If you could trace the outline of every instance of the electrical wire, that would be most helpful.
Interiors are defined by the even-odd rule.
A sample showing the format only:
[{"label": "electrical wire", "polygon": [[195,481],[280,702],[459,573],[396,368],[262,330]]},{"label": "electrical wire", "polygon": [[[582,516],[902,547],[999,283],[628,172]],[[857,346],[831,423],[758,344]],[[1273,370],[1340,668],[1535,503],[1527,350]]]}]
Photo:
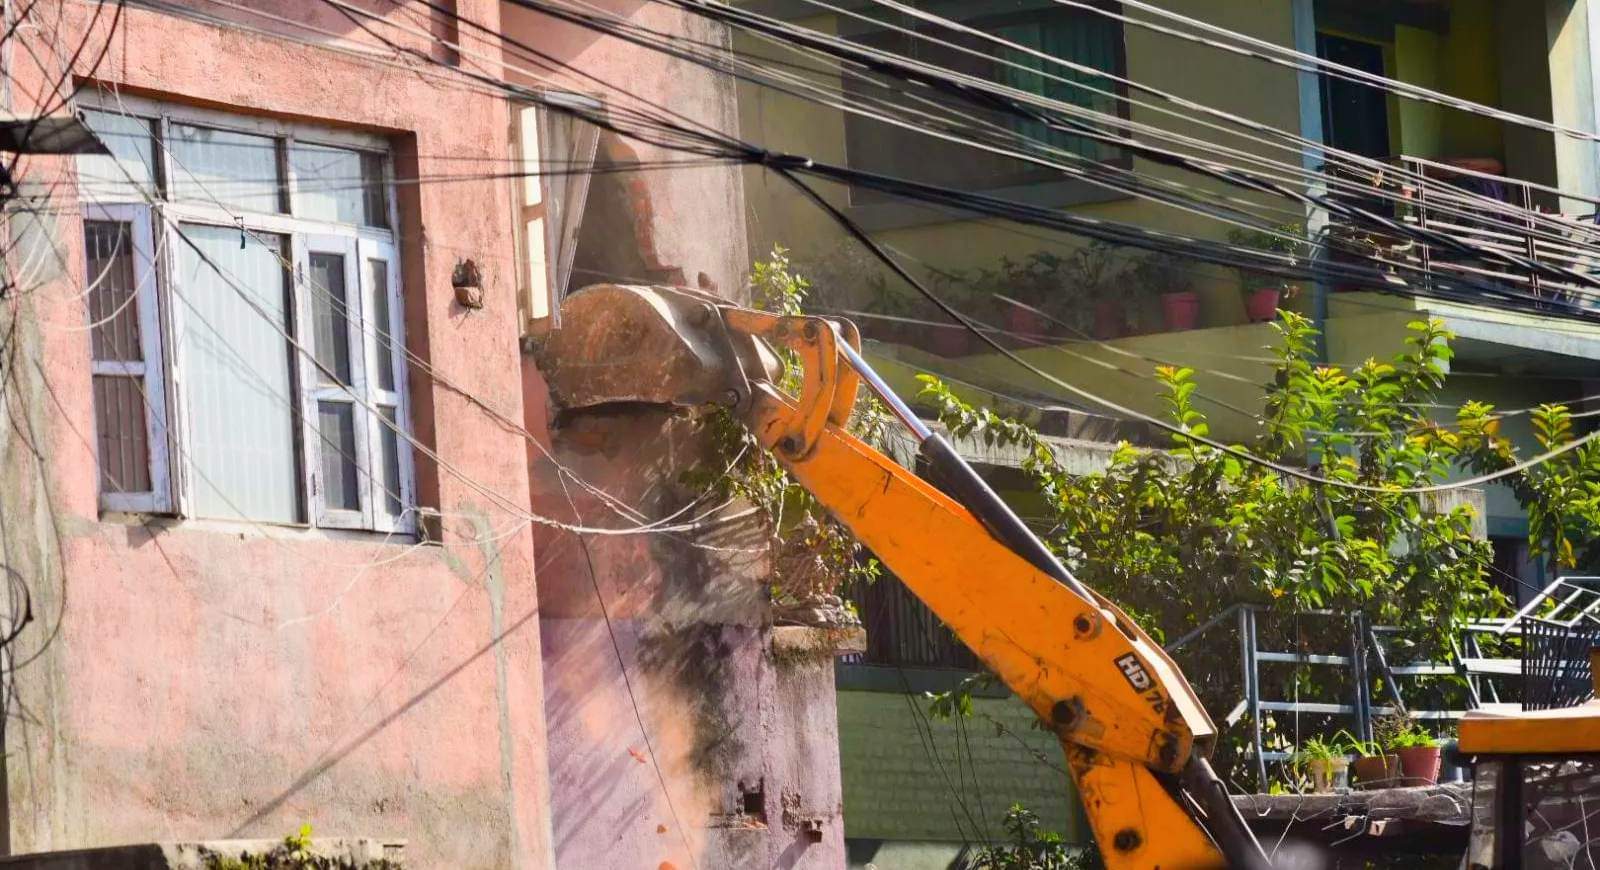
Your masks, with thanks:
[{"label": "electrical wire", "polygon": [[[774,19],[705,0],[660,0],[668,4],[699,13],[718,22],[790,38],[890,72],[909,80],[1024,120],[1128,150],[1161,165],[1174,166],[1220,182],[1321,207],[1328,212],[1382,228],[1386,232],[1464,254],[1484,256],[1524,270],[1600,288],[1600,281],[1582,272],[1523,257],[1501,249],[1471,244],[1453,235],[1395,221],[1365,209],[1312,193],[1295,190],[1254,174],[1228,169],[1173,151],[1104,132],[1093,125],[1056,117],[1024,103],[1044,100],[1011,88],[1001,87],[969,75],[954,72],[780,22]],[[550,4],[537,0],[512,0],[519,5],[549,9]],[[1006,156],[1029,159],[1014,153]],[[1066,106],[1055,100],[1055,108]]]},{"label": "electrical wire", "polygon": [[[1439,294],[1434,294],[1434,296],[1450,297],[1451,295],[1452,294],[1441,293]],[[1368,277],[1368,280],[1371,280],[1371,273],[1367,273],[1369,274],[1365,276]],[[1346,277],[1348,281],[1351,276],[1348,272],[1346,276]],[[425,61],[429,61],[429,59],[425,58],[421,58]],[[1567,310],[1569,311],[1565,313],[1574,313],[1570,311],[1572,310]],[[1538,301],[1541,302],[1545,302],[1543,301]],[[601,125],[604,126],[606,125]]]},{"label": "electrical wire", "polygon": [[906,270],[858,225],[786,168],[776,166],[775,171],[792,181],[815,203],[833,216],[845,229],[895,273],[945,313],[1008,359],[1037,376],[1095,404],[1165,430],[1186,440],[1207,446],[1237,458],[1290,477],[1320,485],[1376,493],[1399,495],[1435,493],[1472,487],[1510,477],[1571,452],[1600,437],[1598,430],[1502,470],[1454,482],[1417,487],[1377,486],[1328,478],[1257,456],[1243,449],[1193,433],[1185,428],[1127,407],[1049,374],[1013,352],[987,334],[971,319],[935,294]]},{"label": "electrical wire", "polygon": [[[1599,134],[1507,111],[1348,66],[1173,12],[1142,0],[1120,0],[1121,4],[1199,30],[1242,42],[1254,50],[1240,49],[1210,42],[1206,44],[1305,72],[1309,72],[1369,86],[1408,99],[1436,104],[1492,119],[1585,141],[1600,141]],[[1053,0],[1059,5],[1074,7],[1149,29],[1157,29],[1151,23],[1120,14],[1106,8],[1074,0]],[[1169,28],[1158,32],[1195,42],[1201,39]]]},{"label": "electrical wire", "polygon": [[[1395,494],[1414,494],[1443,491],[1477,485],[1510,476],[1574,450],[1598,435],[1598,431],[1502,471],[1461,481],[1424,487],[1379,487],[1318,477],[1312,473],[1258,457],[1241,449],[1186,432],[1183,428],[1131,410],[1039,370],[985,334],[967,317],[931,292],[887,254],[854,222],[797,177],[797,173],[815,174],[820,166],[810,159],[771,154],[753,146],[745,146],[755,151],[749,157],[794,183],[812,200],[899,276],[943,311],[1001,353],[1035,374],[1083,398],[1195,441],[1289,476],[1324,485]],[[704,6],[687,0],[666,0],[681,5]],[[531,0],[513,0],[519,5],[538,8]],[[374,33],[398,52],[404,48]],[[324,0],[337,6],[339,0]],[[727,144],[725,136],[719,144]]]},{"label": "electrical wire", "polygon": [[[1503,296],[1513,299],[1523,299],[1536,305],[1560,308],[1565,316],[1586,317],[1585,310],[1564,302],[1553,303],[1547,299],[1481,282],[1456,281],[1473,286],[1481,292],[1496,296]],[[1345,269],[1337,270],[1325,265],[1316,270],[1324,274],[1340,271],[1346,281],[1374,286],[1392,293],[1397,290],[1393,283],[1394,279],[1381,272]],[[580,16],[563,15],[546,3],[538,3],[531,0],[514,0],[519,5],[539,10],[567,21],[599,30],[613,36],[628,38],[627,34],[619,34]],[[784,155],[773,155],[763,149],[751,147],[754,151],[749,158],[754,162],[799,162],[811,166],[815,162]],[[916,198],[921,192],[926,202],[927,185],[908,185],[900,179],[901,183],[897,191],[885,191]],[[850,172],[839,167],[830,167],[825,176],[832,180],[858,184],[865,184],[859,177],[853,179],[847,178]],[[1406,262],[1383,261],[1382,265],[1388,269],[1415,270],[1429,277],[1434,274]],[[1148,239],[1141,241],[1134,238],[1117,239],[1099,236],[1106,240],[1152,249],[1159,248]],[[990,216],[1004,216],[997,210],[1016,203],[1001,202],[997,204],[984,203],[989,207],[976,213],[986,213]],[[1277,263],[1272,267],[1257,265],[1257,270],[1273,274],[1281,274],[1281,265],[1286,260],[1293,261],[1287,257],[1276,257]],[[1444,298],[1456,297],[1460,294],[1442,292],[1428,293],[1417,293],[1412,295],[1429,295]],[[662,0],[683,6],[682,0]],[[645,41],[647,47],[664,50]],[[944,191],[948,195],[961,196],[957,192]],[[1179,252],[1186,256],[1195,256],[1194,252]],[[974,200],[969,198],[966,202],[969,206]],[[1097,236],[1079,231],[1093,238]],[[690,4],[698,7],[705,4]],[[1259,257],[1260,252],[1252,252]],[[1241,264],[1233,262],[1236,266]]]}]

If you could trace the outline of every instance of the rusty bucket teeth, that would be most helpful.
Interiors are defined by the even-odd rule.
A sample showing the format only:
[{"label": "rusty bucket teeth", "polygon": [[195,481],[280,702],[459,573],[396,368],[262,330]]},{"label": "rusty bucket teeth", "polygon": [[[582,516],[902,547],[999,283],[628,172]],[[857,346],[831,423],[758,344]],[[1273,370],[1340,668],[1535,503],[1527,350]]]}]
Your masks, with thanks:
[{"label": "rusty bucket teeth", "polygon": [[727,303],[703,292],[683,288],[602,284],[590,286],[568,296],[562,303],[558,328],[547,337],[537,351],[538,364],[557,405],[570,410],[616,403],[640,403],[686,407],[738,404],[750,391],[749,379],[774,379],[778,365],[776,356],[764,343],[745,335],[729,334],[720,311]]}]

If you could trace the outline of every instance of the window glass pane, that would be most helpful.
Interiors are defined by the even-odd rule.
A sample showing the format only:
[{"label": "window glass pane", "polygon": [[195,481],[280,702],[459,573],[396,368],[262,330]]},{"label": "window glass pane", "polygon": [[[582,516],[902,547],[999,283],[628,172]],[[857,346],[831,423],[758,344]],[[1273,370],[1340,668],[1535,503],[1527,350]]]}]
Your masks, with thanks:
[{"label": "window glass pane", "polygon": [[395,387],[393,343],[398,339],[393,333],[390,312],[387,261],[369,258],[366,262],[367,270],[367,285],[370,289],[370,303],[368,309],[368,323],[376,349],[376,382],[381,390],[393,391]]},{"label": "window glass pane", "polygon": [[268,137],[180,124],[170,124],[172,139],[170,144],[173,166],[173,196],[179,200],[216,204],[231,210],[281,213],[280,181],[276,140]]},{"label": "window glass pane", "polygon": [[86,277],[90,287],[87,304],[90,321],[93,359],[106,361],[142,361],[131,230],[127,222],[85,221]]},{"label": "window glass pane", "polygon": [[376,226],[387,226],[381,158],[358,151],[296,142],[289,150],[289,159],[294,175],[295,194],[294,200],[295,216],[304,218]]},{"label": "window glass pane", "polygon": [[[1010,64],[997,64],[1001,82],[1023,91],[1112,115],[1116,114],[1115,83],[1108,79],[1046,62],[1039,55],[1060,58],[1100,70],[1116,72],[1117,23],[1094,16],[1063,18],[1057,17],[995,28],[998,37],[1033,51],[1004,48],[1001,56]],[[1121,150],[1102,142],[1065,133],[1038,122],[1008,117],[1005,124],[1026,136],[1091,160],[1109,160],[1119,157]],[[1097,125],[1103,132],[1117,132],[1112,128]]]},{"label": "window glass pane", "polygon": [[391,406],[378,406],[383,418],[380,437],[382,468],[382,483],[384,490],[384,501],[386,512],[391,516],[399,516],[402,511],[399,459],[399,436],[397,429],[396,409]]},{"label": "window glass pane", "polygon": [[323,497],[328,509],[360,511],[354,418],[354,406],[348,403],[318,402],[319,447],[322,455]]},{"label": "window glass pane", "polygon": [[188,401],[190,437],[186,451],[193,470],[194,510],[201,517],[290,522],[300,521],[292,361],[285,335],[289,328],[286,273],[281,260],[282,240],[259,232],[246,236],[243,250],[239,229],[185,224],[181,229],[191,243],[177,243],[178,274],[173,295],[179,326],[176,337],[181,383]]},{"label": "window glass pane", "polygon": [[85,154],[78,157],[77,164],[81,185],[88,196],[95,200],[142,201],[156,193],[157,164],[152,122],[147,119],[100,111],[84,111],[89,126],[107,147],[111,154]]},{"label": "window glass pane", "polygon": [[350,350],[347,287],[345,279],[345,259],[343,255],[313,252],[309,255],[310,277],[310,294],[314,323],[314,351],[316,360],[319,364],[316,376],[321,383],[348,384],[352,383]]},{"label": "window glass pane", "polygon": [[389,319],[389,264],[379,259],[367,259],[366,264],[366,286],[371,289],[371,301],[366,308],[366,319],[378,351],[378,390],[395,390],[395,364],[394,345],[398,338],[394,333],[394,324]]},{"label": "window glass pane", "polygon": [[141,389],[143,385],[140,378],[121,376],[94,376],[93,381],[94,405],[98,446],[101,491],[105,493],[140,493],[150,491],[149,462],[145,422],[145,406]]},{"label": "window glass pane", "polygon": [[383,155],[367,152],[362,152],[362,175],[365,206],[365,222],[369,227],[389,227],[389,216],[388,187],[384,169],[385,163]]},{"label": "window glass pane", "polygon": [[525,106],[517,108],[518,120],[518,149],[521,162],[520,170],[523,174],[522,188],[522,206],[533,206],[542,203],[541,148],[539,133],[539,108],[535,106]]},{"label": "window glass pane", "polygon": [[546,252],[545,222],[542,217],[523,222],[522,228],[524,241],[523,245],[526,293],[527,317],[538,318],[549,316],[550,296],[548,263]]}]

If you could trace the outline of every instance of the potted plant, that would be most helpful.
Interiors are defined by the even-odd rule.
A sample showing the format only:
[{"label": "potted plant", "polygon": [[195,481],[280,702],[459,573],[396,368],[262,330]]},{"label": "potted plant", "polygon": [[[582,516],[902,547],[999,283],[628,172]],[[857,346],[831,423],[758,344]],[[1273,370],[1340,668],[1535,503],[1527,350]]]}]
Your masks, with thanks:
[{"label": "potted plant", "polygon": [[1403,784],[1409,786],[1429,786],[1437,783],[1441,756],[1438,740],[1415,724],[1391,736],[1386,748],[1394,752],[1399,758]]},{"label": "potted plant", "polygon": [[890,344],[909,345],[918,345],[926,332],[919,325],[908,321],[920,313],[915,301],[906,295],[892,290],[880,281],[879,291],[864,308],[867,313],[879,316],[862,319],[862,330],[864,337]]},{"label": "potted plant", "polygon": [[1156,295],[1159,299],[1165,330],[1170,332],[1193,329],[1198,325],[1200,309],[1200,296],[1194,289],[1193,274],[1195,262],[1180,256],[1162,253],[1154,253],[1144,256],[1133,269],[1131,279],[1140,293]]},{"label": "potted plant", "polygon": [[1348,748],[1338,736],[1327,740],[1311,737],[1291,756],[1296,769],[1303,769],[1310,775],[1314,793],[1331,793],[1348,788],[1349,765]]},{"label": "potted plant", "polygon": [[1340,733],[1347,737],[1348,744],[1356,756],[1352,763],[1352,772],[1357,783],[1365,787],[1380,787],[1392,785],[1398,782],[1400,774],[1400,761],[1398,756],[1389,752],[1377,741],[1364,741],[1357,739],[1345,732]]},{"label": "potted plant", "polygon": [[[1233,229],[1228,234],[1228,241],[1234,245],[1272,254],[1279,255],[1278,260],[1285,268],[1295,268],[1306,258],[1308,245],[1303,239],[1303,226],[1291,223],[1277,226],[1268,231],[1249,229]],[[1258,270],[1240,268],[1240,273],[1247,317],[1251,322],[1266,322],[1275,319],[1281,300],[1294,294],[1295,285],[1281,277]]]},{"label": "potted plant", "polygon": [[1097,241],[1076,249],[1065,261],[1061,271],[1068,292],[1063,297],[1062,304],[1071,306],[1072,320],[1080,325],[1080,332],[1086,332],[1096,339],[1103,340],[1121,337],[1128,332],[1127,298],[1124,292],[1126,281],[1125,271],[1118,262],[1114,245]]},{"label": "potted plant", "polygon": [[1046,252],[1036,252],[1020,263],[1002,256],[999,270],[981,270],[980,275],[1001,294],[1021,305],[996,300],[1004,310],[1004,320],[1007,330],[1026,343],[1039,340],[1051,331],[1052,321],[1044,311],[1060,294],[1062,285],[1061,268],[1065,261],[1056,255]]}]

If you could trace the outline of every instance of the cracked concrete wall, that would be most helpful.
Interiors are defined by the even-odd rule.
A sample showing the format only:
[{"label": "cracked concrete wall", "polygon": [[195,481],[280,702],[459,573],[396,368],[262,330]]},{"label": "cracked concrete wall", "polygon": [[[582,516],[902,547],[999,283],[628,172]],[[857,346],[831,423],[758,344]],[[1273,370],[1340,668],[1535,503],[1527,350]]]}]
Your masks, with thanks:
[{"label": "cracked concrete wall", "polygon": [[[79,215],[71,207],[57,212],[38,237],[52,244],[35,262],[39,285],[4,299],[4,430],[0,437],[0,558],[27,586],[35,619],[9,651],[5,745],[10,842],[14,851],[77,848],[136,841],[282,835],[309,821],[320,835],[359,835],[408,840],[407,856],[417,867],[550,867],[549,794],[532,536],[521,516],[479,489],[482,485],[524,505],[527,471],[524,440],[413,366],[409,379],[415,432],[462,474],[418,472],[424,499],[445,513],[440,544],[419,546],[369,535],[150,518],[109,518],[99,514]],[[307,45],[305,30],[198,3],[255,27],[294,33],[293,40],[206,24],[129,5],[94,77],[109,86],[159,99],[375,131],[391,137],[398,175],[460,175],[461,157],[500,161],[507,152],[505,102],[416,70],[376,64],[335,48]],[[410,347],[438,371],[511,420],[523,415],[512,274],[509,182],[487,180],[400,186],[404,300]],[[371,42],[332,8],[313,0],[269,4],[274,15],[337,31],[339,44]],[[62,22],[59,43],[71,47],[90,25],[95,5],[47,0],[33,7],[41,23]],[[453,302],[450,271],[459,257],[477,258],[485,273],[486,306],[470,313]],[[36,92],[48,72],[13,50],[19,101]],[[500,5],[492,0],[459,0],[461,14],[493,23]],[[44,180],[71,169],[63,160],[29,159],[24,171]],[[409,27],[422,6],[383,11]],[[96,52],[88,51],[75,72],[88,75]],[[51,35],[43,26],[22,31],[35,42]],[[109,8],[95,31],[103,41]]]},{"label": "cracked concrete wall", "polygon": [[[719,165],[594,176],[572,287],[601,282],[684,284],[718,290],[724,295],[741,299],[749,264],[746,252],[742,177],[739,170]],[[738,135],[737,108],[732,79],[619,39],[601,35],[506,1],[500,5],[505,34],[542,52],[551,63],[568,67],[547,72],[536,62],[520,57],[514,48],[507,48],[507,78],[535,86],[567,88],[633,109],[648,103],[714,129]],[[712,45],[728,45],[724,28],[692,14],[646,0],[598,0],[591,6],[652,30],[681,35]],[[635,140],[604,136],[599,162],[682,160],[689,156]],[[609,196],[621,204],[612,220],[593,220]]]},{"label": "cracked concrete wall", "polygon": [[[831,652],[804,656],[773,655],[766,585],[768,559],[761,531],[747,519],[716,524],[701,532],[621,536],[541,534],[538,549],[556,852],[560,866],[832,868],[844,865],[844,851]],[[708,449],[696,421],[655,409],[631,408],[588,412],[558,421],[552,432],[552,458],[535,461],[535,508],[595,526],[629,525],[598,496],[572,483],[581,478],[649,517],[664,517],[691,504],[697,494],[676,482]],[[692,517],[716,505],[699,504],[685,514]],[[807,833],[805,823],[820,822],[818,837]],[[760,794],[747,803],[741,786]]]},{"label": "cracked concrete wall", "polygon": [[[772,656],[764,542],[753,524],[732,522],[698,533],[613,536],[541,530],[537,543],[556,858],[565,867],[721,868],[728,867],[835,868],[844,863],[831,659],[780,662]],[[744,299],[748,262],[740,172],[721,167],[595,176],[577,250],[574,287],[596,282],[689,284]],[[548,434],[529,454],[535,511],[585,525],[618,528],[639,522],[582,485],[580,480],[647,518],[663,517],[687,506],[696,494],[678,484],[680,473],[707,457],[709,446],[694,421],[642,408],[590,413],[551,425],[546,390],[531,357],[524,360],[528,429]],[[502,8],[507,32],[580,71],[556,75],[557,84],[636,106],[606,89],[611,85],[721,130],[738,131],[732,81],[507,4]],[[600,0],[603,9],[655,29],[726,45],[725,31],[665,6],[634,0]],[[608,135],[602,137],[600,161],[682,159],[658,148]],[[760,799],[747,799],[739,784],[760,787]],[[809,821],[821,822],[819,837],[804,830]],[[687,519],[712,506],[688,507]]]}]

